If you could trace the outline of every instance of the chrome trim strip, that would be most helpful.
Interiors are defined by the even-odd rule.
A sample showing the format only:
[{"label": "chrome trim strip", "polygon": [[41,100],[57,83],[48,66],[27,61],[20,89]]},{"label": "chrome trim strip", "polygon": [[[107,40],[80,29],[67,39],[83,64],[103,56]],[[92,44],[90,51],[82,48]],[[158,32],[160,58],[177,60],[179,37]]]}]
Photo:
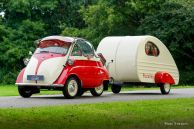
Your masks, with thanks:
[{"label": "chrome trim strip", "polygon": [[65,85],[61,84],[43,84],[29,83],[15,83],[16,85],[21,86],[45,86],[58,87],[63,87]]}]

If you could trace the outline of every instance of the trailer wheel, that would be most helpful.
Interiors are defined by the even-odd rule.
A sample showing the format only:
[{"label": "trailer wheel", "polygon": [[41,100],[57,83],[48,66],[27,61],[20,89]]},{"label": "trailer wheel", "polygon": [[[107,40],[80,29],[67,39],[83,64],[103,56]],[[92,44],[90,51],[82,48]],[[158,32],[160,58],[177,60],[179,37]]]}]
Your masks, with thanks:
[{"label": "trailer wheel", "polygon": [[91,94],[94,96],[100,96],[103,92],[104,88],[103,84],[101,85],[100,86],[90,90]]},{"label": "trailer wheel", "polygon": [[63,90],[63,94],[65,98],[71,99],[75,97],[76,97],[76,94],[77,96],[79,89],[80,91],[80,87],[78,82],[76,78],[72,77],[70,77],[67,81],[65,85]]},{"label": "trailer wheel", "polygon": [[160,89],[162,94],[169,94],[170,93],[171,85],[168,83],[163,83],[159,84]]},{"label": "trailer wheel", "polygon": [[116,94],[120,92],[121,90],[121,86],[119,85],[112,84],[111,88],[112,92]]},{"label": "trailer wheel", "polygon": [[18,86],[18,91],[21,97],[22,95],[23,98],[27,98],[31,97],[31,96],[33,93],[32,89],[29,87],[22,86]]}]

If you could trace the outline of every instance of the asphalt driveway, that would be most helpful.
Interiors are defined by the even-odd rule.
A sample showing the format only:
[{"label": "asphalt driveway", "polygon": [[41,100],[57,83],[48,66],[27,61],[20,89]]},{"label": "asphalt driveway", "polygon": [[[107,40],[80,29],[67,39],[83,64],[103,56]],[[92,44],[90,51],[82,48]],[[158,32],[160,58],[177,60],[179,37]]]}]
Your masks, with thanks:
[{"label": "asphalt driveway", "polygon": [[63,95],[38,95],[40,96],[35,95],[30,98],[23,98],[19,96],[1,97],[0,98],[0,108],[12,108],[21,107],[23,108],[28,107],[47,106],[61,105],[68,104],[75,104],[94,103],[105,102],[124,101],[144,100],[167,99],[168,98],[172,99],[175,98],[187,98],[194,97],[194,88],[188,88],[184,89],[173,89],[169,95],[162,95],[160,92],[160,90],[153,90],[133,91],[124,91],[118,94],[114,94],[111,92],[104,92],[102,96],[98,97],[93,97],[90,93],[86,93],[82,96],[74,99],[64,99]]}]

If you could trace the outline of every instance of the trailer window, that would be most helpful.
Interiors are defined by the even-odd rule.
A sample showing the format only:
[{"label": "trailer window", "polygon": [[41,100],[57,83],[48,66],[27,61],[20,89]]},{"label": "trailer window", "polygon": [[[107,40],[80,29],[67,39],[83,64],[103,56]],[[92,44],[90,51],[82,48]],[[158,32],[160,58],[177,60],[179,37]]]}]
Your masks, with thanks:
[{"label": "trailer window", "polygon": [[158,47],[153,43],[151,42],[147,42],[145,46],[145,53],[150,56],[158,56],[160,52],[159,51]]}]

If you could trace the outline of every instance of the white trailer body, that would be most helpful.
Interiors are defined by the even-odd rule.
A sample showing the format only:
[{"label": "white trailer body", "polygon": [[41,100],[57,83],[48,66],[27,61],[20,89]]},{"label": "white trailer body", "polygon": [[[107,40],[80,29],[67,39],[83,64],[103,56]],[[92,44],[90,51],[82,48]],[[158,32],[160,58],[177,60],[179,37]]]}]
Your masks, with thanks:
[{"label": "white trailer body", "polygon": [[[179,74],[178,69],[174,60],[172,56],[167,48],[160,40],[155,37],[151,36],[113,36],[111,37],[105,37],[105,38],[101,40],[97,49],[97,53],[102,53],[106,60],[106,65],[109,72],[110,76],[114,81],[115,82],[134,82],[153,83],[157,83],[156,80],[157,80],[156,75],[159,72],[163,72],[167,73],[173,78],[174,82],[174,84],[178,84],[179,80]],[[153,51],[150,53],[148,52]]]}]

